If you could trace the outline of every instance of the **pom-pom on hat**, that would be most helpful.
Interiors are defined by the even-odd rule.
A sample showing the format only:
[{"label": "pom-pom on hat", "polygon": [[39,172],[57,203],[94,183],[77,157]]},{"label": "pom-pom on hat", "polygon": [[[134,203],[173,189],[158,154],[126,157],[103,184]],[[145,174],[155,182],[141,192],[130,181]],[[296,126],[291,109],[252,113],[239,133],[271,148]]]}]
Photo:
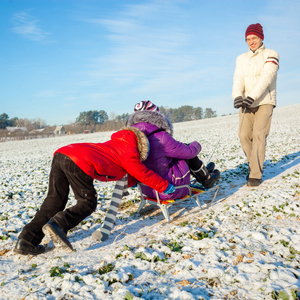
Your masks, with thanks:
[{"label": "pom-pom on hat", "polygon": [[145,101],[142,101],[136,104],[134,108],[134,111],[141,111],[145,110],[152,111],[159,111],[159,107],[158,107],[149,100]]},{"label": "pom-pom on hat", "polygon": [[245,35],[245,39],[246,39],[248,35],[255,35],[261,39],[264,40],[263,27],[262,28],[261,24],[257,23],[255,24],[253,24],[249,25],[247,29],[246,30]]}]

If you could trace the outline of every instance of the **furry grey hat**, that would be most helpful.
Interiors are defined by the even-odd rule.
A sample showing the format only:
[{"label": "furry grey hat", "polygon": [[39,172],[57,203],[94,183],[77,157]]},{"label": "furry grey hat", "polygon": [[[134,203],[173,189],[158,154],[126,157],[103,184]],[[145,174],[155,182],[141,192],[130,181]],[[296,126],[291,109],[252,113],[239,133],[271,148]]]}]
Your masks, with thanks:
[{"label": "furry grey hat", "polygon": [[152,111],[144,110],[142,111],[137,111],[131,115],[129,117],[127,124],[128,126],[132,126],[138,123],[143,122],[149,123],[153,124],[172,135],[173,135],[173,127],[171,122],[168,117],[161,113],[157,111]]}]

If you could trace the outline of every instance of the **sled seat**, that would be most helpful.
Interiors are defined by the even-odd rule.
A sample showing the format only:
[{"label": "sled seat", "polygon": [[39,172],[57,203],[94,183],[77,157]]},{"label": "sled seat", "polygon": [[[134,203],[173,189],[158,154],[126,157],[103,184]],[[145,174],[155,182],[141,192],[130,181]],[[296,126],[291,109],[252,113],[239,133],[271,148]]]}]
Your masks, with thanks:
[{"label": "sled seat", "polygon": [[[158,206],[161,210],[166,220],[170,221],[169,211],[168,208],[173,205],[187,200],[194,200],[199,208],[209,207],[214,201],[216,197],[219,188],[220,187],[216,185],[211,188],[206,189],[195,184],[176,186],[175,189],[188,188],[189,194],[181,198],[176,199],[164,200],[159,199],[159,193],[155,190],[156,198],[150,198],[143,194],[142,189],[142,183],[137,183],[140,192],[141,200],[137,213],[140,213],[143,207],[147,204],[154,205]],[[205,203],[200,199],[200,195],[208,192],[215,190],[214,196],[213,196],[212,200],[207,203]]]}]

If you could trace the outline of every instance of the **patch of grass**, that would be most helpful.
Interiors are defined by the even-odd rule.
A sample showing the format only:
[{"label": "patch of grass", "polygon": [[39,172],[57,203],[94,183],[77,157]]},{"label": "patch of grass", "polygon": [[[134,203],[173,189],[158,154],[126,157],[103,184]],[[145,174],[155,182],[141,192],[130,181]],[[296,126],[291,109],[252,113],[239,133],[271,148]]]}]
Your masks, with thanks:
[{"label": "patch of grass", "polygon": [[167,257],[166,257],[162,259],[158,257],[160,256],[154,256],[152,259],[147,257],[146,254],[145,254],[141,252],[136,252],[135,257],[136,258],[141,258],[139,259],[144,260],[150,262],[152,261],[155,262],[161,261],[164,262],[167,260]]},{"label": "patch of grass", "polygon": [[300,251],[295,250],[291,245],[289,248],[290,253],[294,255],[296,254],[300,255]]},{"label": "patch of grass", "polygon": [[185,221],[181,223],[180,222],[179,226],[184,227],[188,225],[189,223],[189,221]]},{"label": "patch of grass", "polygon": [[70,266],[68,265],[70,264],[64,263],[63,267],[60,267],[56,266],[51,268],[50,271],[50,277],[63,277],[63,275],[61,274],[66,273],[70,271],[68,270]]},{"label": "patch of grass", "polygon": [[129,200],[125,202],[122,202],[119,207],[119,210],[124,210],[133,206],[134,206],[135,202],[133,200]]},{"label": "patch of grass", "polygon": [[99,268],[98,272],[100,275],[105,274],[112,271],[114,269],[114,265],[110,263],[105,265],[104,266]]},{"label": "patch of grass", "polygon": [[75,276],[75,282],[83,282],[83,279],[78,276]]},{"label": "patch of grass", "polygon": [[172,241],[166,244],[170,249],[171,251],[176,252],[181,252],[179,253],[183,252],[181,250],[183,247],[182,243],[179,243],[175,240]]},{"label": "patch of grass", "polygon": [[[271,296],[272,299],[276,299],[289,300],[290,298],[288,294],[283,291],[272,291]],[[298,298],[293,298],[296,299],[300,299]]]},{"label": "patch of grass", "polygon": [[289,243],[289,242],[284,240],[280,240],[280,242],[284,247],[288,247]]},{"label": "patch of grass", "polygon": [[125,296],[124,300],[133,300],[134,299],[134,295],[130,292],[128,290]]},{"label": "patch of grass", "polygon": [[204,231],[198,231],[196,232],[192,233],[194,234],[190,234],[190,238],[194,239],[195,240],[201,240],[205,238],[210,238],[209,233]]}]

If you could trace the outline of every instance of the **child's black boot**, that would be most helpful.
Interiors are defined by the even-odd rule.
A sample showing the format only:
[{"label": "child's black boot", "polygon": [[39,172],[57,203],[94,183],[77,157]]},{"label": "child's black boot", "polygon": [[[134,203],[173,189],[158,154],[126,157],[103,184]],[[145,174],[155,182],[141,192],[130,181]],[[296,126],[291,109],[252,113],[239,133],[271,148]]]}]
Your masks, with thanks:
[{"label": "child's black boot", "polygon": [[205,167],[203,163],[200,160],[201,164],[200,167],[197,169],[191,169],[191,171],[194,176],[198,182],[202,184],[205,188],[211,188],[214,184],[220,177],[220,173],[218,170],[214,170],[215,164],[212,162],[207,165],[207,167]]},{"label": "child's black boot", "polygon": [[210,173],[208,178],[202,182],[202,185],[206,188],[211,188],[214,184],[220,177],[220,173],[219,170],[215,169],[212,173]]},{"label": "child's black boot", "polygon": [[68,239],[66,234],[58,224],[52,219],[49,222],[42,227],[42,230],[45,235],[52,240],[56,248],[57,247],[62,248],[70,250],[73,250],[73,248],[71,244]]},{"label": "child's black boot", "polygon": [[37,255],[41,254],[45,252],[45,250],[44,246],[40,245],[35,246],[31,243],[24,239],[20,238],[19,238],[14,249],[14,252],[19,254],[26,255]]}]

